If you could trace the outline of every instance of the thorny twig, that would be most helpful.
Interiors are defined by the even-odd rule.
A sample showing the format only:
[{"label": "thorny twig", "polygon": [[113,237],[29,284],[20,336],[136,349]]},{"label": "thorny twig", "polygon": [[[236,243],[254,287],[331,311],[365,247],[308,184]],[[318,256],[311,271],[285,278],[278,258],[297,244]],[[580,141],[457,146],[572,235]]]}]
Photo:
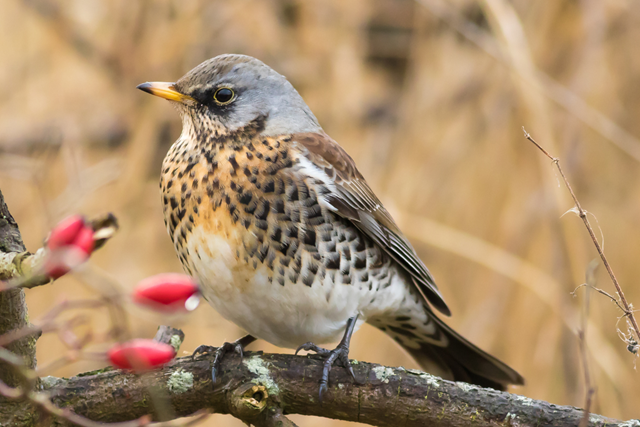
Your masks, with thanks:
[{"label": "thorny twig", "polygon": [[[531,142],[550,159],[551,159],[556,166],[566,186],[570,193],[573,200],[579,216],[583,221],[603,263],[616,289],[620,302],[619,306],[629,321],[636,336],[632,339],[635,343],[640,342],[640,329],[634,315],[633,307],[627,301],[620,285],[606,257],[600,244],[597,239],[588,219],[587,212],[583,209],[565,175],[560,165],[559,158],[553,156],[544,149],[541,145],[537,143],[523,127],[524,137]],[[625,340],[627,344],[631,345],[630,338]],[[637,354],[637,348],[635,352],[630,350],[633,354]],[[629,345],[628,348],[632,347]]]}]

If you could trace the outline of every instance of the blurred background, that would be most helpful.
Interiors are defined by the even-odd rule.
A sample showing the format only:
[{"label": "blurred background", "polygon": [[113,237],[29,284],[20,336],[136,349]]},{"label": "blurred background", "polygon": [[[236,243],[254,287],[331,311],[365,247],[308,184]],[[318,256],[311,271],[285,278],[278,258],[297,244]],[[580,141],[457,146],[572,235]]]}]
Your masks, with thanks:
[{"label": "blurred background", "polygon": [[[91,259],[93,271],[103,271],[123,295],[144,276],[181,269],[163,224],[158,186],[161,161],[182,127],[170,104],[134,89],[144,81],[174,81],[202,61],[222,53],[252,54],[291,79],[328,133],[348,151],[431,270],[454,315],[447,321],[466,337],[523,373],[528,384],[510,391],[559,404],[584,406],[585,392],[582,363],[576,332],[580,325],[585,289],[570,293],[585,280],[585,269],[597,255],[581,220],[568,211],[574,206],[552,163],[523,137],[522,127],[560,160],[584,208],[596,215],[591,220],[630,302],[640,303],[639,275],[640,231],[640,9],[633,0],[348,0],[217,0],[3,0],[0,25],[0,185],[30,251],[39,248],[50,226],[75,211],[91,217],[111,211],[120,219],[121,231]],[[589,365],[597,391],[593,411],[618,419],[640,418],[640,384],[635,357],[620,338],[629,331],[616,306],[604,296],[592,294],[587,335]],[[204,304],[190,315],[169,319],[126,305],[129,326],[134,336],[152,337],[159,323],[183,328],[187,337],[180,354],[188,354],[201,343],[215,345],[238,338],[243,332]],[[26,291],[31,318],[36,319],[58,301],[95,297],[105,288],[73,275],[50,285]],[[366,325],[353,339],[351,358],[417,369],[417,365],[382,333]],[[55,333],[38,341],[38,361],[45,375],[69,376],[105,365],[101,362],[52,363],[66,352]],[[94,332],[97,350],[106,348],[100,337],[109,327],[107,310],[91,310],[88,327]],[[302,425],[346,426],[355,424],[293,416]],[[230,416],[214,415],[204,425],[243,426]],[[597,273],[597,287],[615,293],[603,267]],[[285,351],[260,342],[249,347],[272,352]]]}]

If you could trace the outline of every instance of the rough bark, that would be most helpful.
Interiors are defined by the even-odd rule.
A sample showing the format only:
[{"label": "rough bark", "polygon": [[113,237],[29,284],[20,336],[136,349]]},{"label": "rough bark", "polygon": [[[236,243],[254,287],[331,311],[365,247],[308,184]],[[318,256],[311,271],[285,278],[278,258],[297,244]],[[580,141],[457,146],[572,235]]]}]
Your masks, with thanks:
[{"label": "rough bark", "polygon": [[[0,292],[0,335],[29,326],[28,313],[24,291],[18,288]],[[4,196],[0,190],[0,253],[13,253],[17,259],[26,249],[19,231],[18,225],[12,216],[4,200]],[[35,348],[36,336],[29,336],[16,341],[8,345],[7,349],[18,355],[22,356],[26,365],[31,368],[36,367]],[[20,382],[20,376],[11,368],[4,364],[0,363],[0,379],[9,386],[16,387]],[[5,269],[0,269],[0,280],[6,280],[11,278]]]}]

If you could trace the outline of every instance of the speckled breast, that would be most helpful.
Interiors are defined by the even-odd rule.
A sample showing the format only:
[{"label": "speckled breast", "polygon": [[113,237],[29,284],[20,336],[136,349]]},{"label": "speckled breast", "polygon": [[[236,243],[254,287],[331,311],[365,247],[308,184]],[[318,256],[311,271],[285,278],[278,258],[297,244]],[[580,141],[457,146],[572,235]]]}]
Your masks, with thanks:
[{"label": "speckled breast", "polygon": [[164,161],[161,182],[165,222],[181,262],[189,273],[207,282],[204,286],[213,288],[217,299],[233,298],[232,292],[252,292],[252,289],[227,289],[253,286],[254,275],[259,275],[274,287],[323,287],[328,302],[331,286],[344,285],[368,291],[389,285],[395,270],[389,268],[391,260],[353,225],[321,206],[318,199],[327,189],[323,184],[303,173],[299,160],[301,154],[291,142],[291,137],[276,138],[254,138],[244,145],[218,144],[203,146],[190,146],[189,140],[177,140]]}]

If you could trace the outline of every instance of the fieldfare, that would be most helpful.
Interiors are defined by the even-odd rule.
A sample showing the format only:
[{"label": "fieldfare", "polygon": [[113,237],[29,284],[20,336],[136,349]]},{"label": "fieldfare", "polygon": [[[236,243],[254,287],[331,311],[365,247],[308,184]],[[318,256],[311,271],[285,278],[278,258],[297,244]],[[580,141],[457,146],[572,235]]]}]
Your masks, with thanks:
[{"label": "fieldfare", "polygon": [[[448,316],[450,312],[430,273],[343,148],[324,132],[313,113],[287,79],[257,59],[242,55],[221,55],[200,64],[175,83],[143,83],[137,88],[172,101],[182,119],[183,131],[164,159],[160,184],[166,227],[185,270],[200,282],[205,299],[223,316],[251,334],[217,349],[213,370],[214,383],[219,361],[227,351],[238,351],[258,337],[277,346],[314,351],[326,356],[319,394],[326,390],[330,368],[335,361],[351,370],[347,356],[351,334],[366,321],[389,335],[413,356],[425,370],[442,377],[505,390],[507,384],[523,384],[523,379],[517,372],[460,336],[433,313],[435,309]],[[315,345],[339,341],[337,349],[329,351]]]}]

